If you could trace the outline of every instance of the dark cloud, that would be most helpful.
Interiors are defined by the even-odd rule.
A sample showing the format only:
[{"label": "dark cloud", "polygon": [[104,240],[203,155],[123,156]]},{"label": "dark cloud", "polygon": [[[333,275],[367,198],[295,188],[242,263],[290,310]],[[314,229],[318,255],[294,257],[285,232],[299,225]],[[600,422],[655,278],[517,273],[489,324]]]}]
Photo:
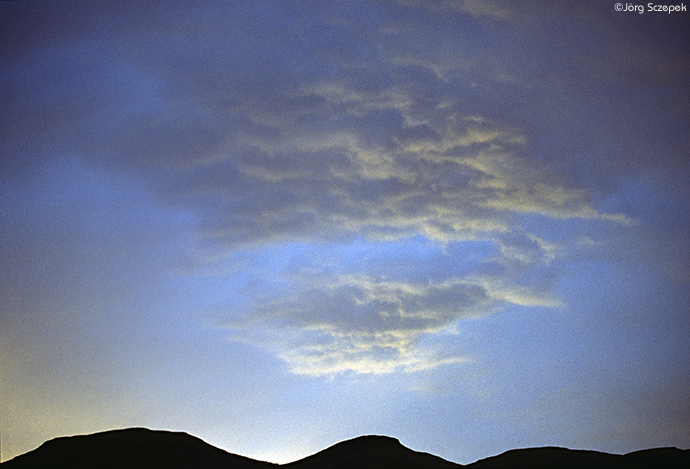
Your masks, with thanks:
[{"label": "dark cloud", "polygon": [[[295,288],[288,293],[270,282],[252,292],[254,321],[272,337],[256,340],[277,350],[297,371],[318,374],[336,370],[413,370],[433,361],[434,351],[414,347],[421,336],[444,333],[459,319],[484,315],[504,305],[559,306],[552,291],[563,254],[577,248],[577,237],[560,228],[571,222],[630,226],[634,220],[619,205],[603,203],[619,188],[620,177],[653,164],[668,170],[685,159],[687,111],[687,47],[663,52],[663,44],[676,44],[683,27],[673,18],[671,33],[658,33],[655,19],[648,34],[658,34],[659,42],[627,40],[631,25],[593,3],[577,9],[564,3],[432,2],[311,2],[153,3],[58,3],[2,6],[5,15],[18,19],[9,29],[10,47],[2,57],[3,157],[4,177],[27,173],[59,154],[78,155],[87,165],[104,166],[136,176],[151,187],[162,204],[194,213],[200,260],[210,263],[255,249],[300,242],[401,242],[419,237],[456,253],[427,252],[423,260],[430,264],[462,264],[461,245],[493,247],[465,271],[445,270],[421,279],[407,273],[391,280],[354,267],[325,273],[322,279],[299,272],[284,280]],[[301,345],[287,353],[279,332],[286,325],[286,338]],[[587,37],[592,33],[607,46],[592,52]],[[649,130],[657,134],[653,144],[645,140]],[[649,100],[629,98],[649,92]],[[380,261],[396,264],[395,255]]]}]

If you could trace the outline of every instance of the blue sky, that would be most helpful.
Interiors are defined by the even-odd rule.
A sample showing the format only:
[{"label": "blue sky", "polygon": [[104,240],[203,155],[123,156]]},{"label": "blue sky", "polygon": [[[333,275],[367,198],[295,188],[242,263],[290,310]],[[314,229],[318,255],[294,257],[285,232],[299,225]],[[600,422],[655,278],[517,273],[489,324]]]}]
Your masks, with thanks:
[{"label": "blue sky", "polygon": [[364,433],[393,435],[407,446],[465,464],[516,447],[553,445],[621,453],[656,446],[690,447],[690,205],[689,164],[690,56],[687,13],[616,12],[613,2],[502,2],[490,0],[271,1],[223,2],[16,2],[0,4],[2,40],[1,68],[0,213],[0,321],[2,460],[21,454],[54,437],[134,426],[188,432],[229,451],[282,464]]}]

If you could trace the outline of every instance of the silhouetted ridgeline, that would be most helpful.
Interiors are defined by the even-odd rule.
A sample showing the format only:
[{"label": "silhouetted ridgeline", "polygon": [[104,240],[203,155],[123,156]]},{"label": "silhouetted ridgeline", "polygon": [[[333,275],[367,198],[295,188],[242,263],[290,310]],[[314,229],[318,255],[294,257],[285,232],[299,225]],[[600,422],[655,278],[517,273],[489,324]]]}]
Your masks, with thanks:
[{"label": "silhouetted ridgeline", "polygon": [[279,465],[255,460],[226,452],[185,433],[180,433],[134,428],[80,436],[58,438],[45,443],[35,450],[0,464],[1,469],[81,468],[120,469],[156,468],[177,469],[266,469],[270,468],[303,469],[375,468],[406,469],[441,468],[581,468],[585,467],[622,468],[690,468],[690,451],[673,448],[650,449],[622,455],[613,455],[599,452],[547,447],[512,450],[465,466],[453,463],[433,455],[414,451],[404,446],[396,439],[383,436],[364,436],[338,443],[320,452],[289,464]]},{"label": "silhouetted ridgeline", "polygon": [[35,450],[0,464],[1,469],[36,468],[108,469],[113,468],[187,468],[212,469],[221,468],[256,469],[275,468],[279,466],[228,453],[197,438],[184,433],[148,430],[143,427],[105,432],[88,435],[56,438],[45,443]]}]

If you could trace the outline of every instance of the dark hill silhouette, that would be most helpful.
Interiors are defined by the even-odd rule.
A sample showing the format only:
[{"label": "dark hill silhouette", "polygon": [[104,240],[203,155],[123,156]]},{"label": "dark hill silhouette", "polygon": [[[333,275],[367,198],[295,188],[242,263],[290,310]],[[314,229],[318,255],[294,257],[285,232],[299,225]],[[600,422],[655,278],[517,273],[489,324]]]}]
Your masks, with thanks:
[{"label": "dark hill silhouette", "polygon": [[644,450],[622,455],[615,455],[602,452],[551,447],[510,450],[497,456],[486,458],[464,467],[473,469],[526,468],[647,468],[690,468],[690,451],[673,448],[661,448]]},{"label": "dark hill silhouette", "polygon": [[141,427],[79,436],[57,438],[49,441],[32,451],[1,464],[0,469],[93,469],[137,469],[141,468],[190,469],[304,469],[375,468],[380,469],[469,468],[474,469],[497,468],[623,468],[690,468],[690,451],[673,448],[662,448],[639,451],[623,455],[615,455],[599,452],[550,447],[540,448],[516,449],[463,466],[427,453],[417,452],[403,446],[397,439],[384,436],[364,436],[341,442],[315,454],[289,464],[279,465],[255,460],[226,452],[185,433],[147,430]]},{"label": "dark hill silhouette", "polygon": [[403,446],[397,439],[384,436],[362,436],[357,438],[338,443],[324,450],[300,460],[281,466],[291,469],[314,469],[318,468],[341,469],[359,468],[368,469],[399,469],[458,468],[463,467],[433,455],[414,451]]},{"label": "dark hill silhouette", "polygon": [[143,428],[131,428],[87,435],[56,438],[45,443],[35,450],[0,464],[1,469],[41,469],[45,468],[66,469],[113,469],[164,468],[175,469],[180,468],[197,469],[276,469],[278,465],[259,461],[229,453],[206,443],[202,440],[184,433],[161,431],[154,431]]}]

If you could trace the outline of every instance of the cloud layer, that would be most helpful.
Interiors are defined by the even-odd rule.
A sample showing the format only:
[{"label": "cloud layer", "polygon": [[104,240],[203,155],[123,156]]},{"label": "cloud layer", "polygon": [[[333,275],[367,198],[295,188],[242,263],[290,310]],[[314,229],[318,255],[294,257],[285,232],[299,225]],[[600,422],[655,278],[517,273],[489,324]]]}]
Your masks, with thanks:
[{"label": "cloud layer", "polygon": [[[652,78],[671,87],[659,106],[672,100],[674,86],[688,78],[671,73],[676,56],[648,51],[643,57],[607,62],[627,30],[625,24],[605,33],[606,18],[548,3],[549,18],[573,21],[562,31],[537,31],[520,53],[511,46],[511,32],[540,23],[536,9],[488,2],[304,2],[205,2],[192,10],[183,2],[164,7],[108,5],[109,27],[101,10],[53,24],[43,37],[17,45],[3,57],[2,99],[10,118],[2,125],[3,166],[7,175],[21,175],[57,154],[74,156],[86,165],[103,166],[137,176],[162,205],[185,211],[195,220],[194,260],[197,266],[240,266],[228,276],[243,279],[244,288],[227,292],[240,301],[216,313],[213,322],[242,332],[231,335],[274,351],[297,373],[414,371],[465,360],[448,342],[462,319],[482,317],[507,306],[554,307],[561,305],[553,288],[564,268],[564,260],[583,247],[590,230],[623,230],[634,224],[634,216],[601,205],[624,172],[621,153],[630,153],[630,168],[641,166],[632,139],[610,155],[600,137],[616,123],[581,106],[639,73],[648,74],[645,56],[660,65]],[[610,53],[600,52],[588,66],[583,51],[566,54],[566,62],[580,64],[577,88],[567,64],[556,67],[541,50],[551,46],[547,38],[570,33],[590,20],[589,33],[612,36]],[[277,250],[289,261],[281,267],[256,267]],[[297,252],[294,247],[310,242],[333,249]],[[675,147],[658,153],[669,165],[679,159]],[[686,98],[668,110],[679,115],[687,106]],[[368,262],[359,258],[362,249],[378,252]],[[30,26],[34,20],[29,11],[21,20]],[[53,6],[61,18],[69,6]],[[634,113],[634,105],[622,105],[622,112]]]}]

